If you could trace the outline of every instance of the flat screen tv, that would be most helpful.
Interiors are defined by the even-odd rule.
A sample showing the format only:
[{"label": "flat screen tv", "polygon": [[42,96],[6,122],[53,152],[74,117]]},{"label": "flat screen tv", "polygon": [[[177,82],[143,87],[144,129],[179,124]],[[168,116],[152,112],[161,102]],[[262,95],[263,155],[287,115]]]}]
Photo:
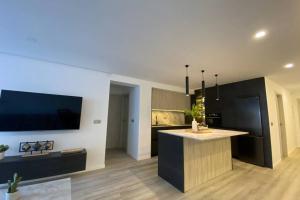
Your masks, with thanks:
[{"label": "flat screen tv", "polygon": [[82,97],[67,96],[59,95],[46,94],[5,90],[1,90],[0,107],[0,131],[23,131],[46,130],[57,130],[80,129],[80,122],[82,103]]}]

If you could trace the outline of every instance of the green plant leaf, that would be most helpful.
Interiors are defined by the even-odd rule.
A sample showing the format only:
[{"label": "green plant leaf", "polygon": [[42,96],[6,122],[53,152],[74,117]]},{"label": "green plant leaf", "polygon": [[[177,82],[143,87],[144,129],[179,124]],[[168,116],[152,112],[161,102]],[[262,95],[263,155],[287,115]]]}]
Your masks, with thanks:
[{"label": "green plant leaf", "polygon": [[7,145],[1,144],[0,147],[0,152],[4,152],[8,150],[9,148],[9,146]]}]

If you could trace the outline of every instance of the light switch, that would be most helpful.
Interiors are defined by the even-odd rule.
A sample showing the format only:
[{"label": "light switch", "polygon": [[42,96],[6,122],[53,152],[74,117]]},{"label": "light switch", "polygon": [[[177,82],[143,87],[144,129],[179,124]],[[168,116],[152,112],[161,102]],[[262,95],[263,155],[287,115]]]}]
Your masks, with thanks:
[{"label": "light switch", "polygon": [[101,120],[94,120],[93,123],[96,124],[101,124]]}]

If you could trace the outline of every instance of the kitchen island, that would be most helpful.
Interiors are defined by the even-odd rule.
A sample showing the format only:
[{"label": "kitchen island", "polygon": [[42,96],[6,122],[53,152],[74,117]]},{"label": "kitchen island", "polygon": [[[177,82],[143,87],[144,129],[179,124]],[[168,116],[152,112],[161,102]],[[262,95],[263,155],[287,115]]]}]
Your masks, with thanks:
[{"label": "kitchen island", "polygon": [[193,133],[191,129],[182,129],[180,130],[163,130],[159,131],[158,150],[158,175],[183,192],[187,191],[198,185],[207,181],[228,171],[232,170],[231,141],[229,137],[249,134],[245,132],[215,129],[209,129],[209,132],[201,133]]},{"label": "kitchen island", "polygon": [[158,154],[158,139],[159,131],[162,130],[166,130],[183,129],[188,129],[192,128],[191,124],[186,124],[176,125],[172,124],[174,125],[152,125],[151,130],[151,156],[157,156]]}]

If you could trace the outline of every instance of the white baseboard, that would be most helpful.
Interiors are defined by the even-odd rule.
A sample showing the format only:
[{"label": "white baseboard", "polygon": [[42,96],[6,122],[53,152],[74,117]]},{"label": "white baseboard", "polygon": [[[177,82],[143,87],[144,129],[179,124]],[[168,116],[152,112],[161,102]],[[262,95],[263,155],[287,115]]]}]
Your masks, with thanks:
[{"label": "white baseboard", "polygon": [[273,169],[277,167],[276,166],[282,161],[281,159],[279,160],[275,163],[273,165]]},{"label": "white baseboard", "polygon": [[150,152],[149,154],[139,155],[137,160],[141,160],[150,159],[151,157]]},{"label": "white baseboard", "polygon": [[296,147],[294,148],[288,152],[288,156],[290,156],[290,154],[292,154],[295,150],[299,148],[300,147]]},{"label": "white baseboard", "polygon": [[100,164],[102,165],[97,165],[89,168],[84,171],[78,172],[75,173],[81,173],[93,171],[105,168],[105,164]]},{"label": "white baseboard", "polygon": [[[288,152],[288,156],[286,157],[289,157],[295,150],[299,149],[299,147],[295,147],[295,148],[291,150]],[[273,168],[276,168],[277,165],[281,163],[280,162],[283,160],[281,159],[279,160],[273,164]]]}]

